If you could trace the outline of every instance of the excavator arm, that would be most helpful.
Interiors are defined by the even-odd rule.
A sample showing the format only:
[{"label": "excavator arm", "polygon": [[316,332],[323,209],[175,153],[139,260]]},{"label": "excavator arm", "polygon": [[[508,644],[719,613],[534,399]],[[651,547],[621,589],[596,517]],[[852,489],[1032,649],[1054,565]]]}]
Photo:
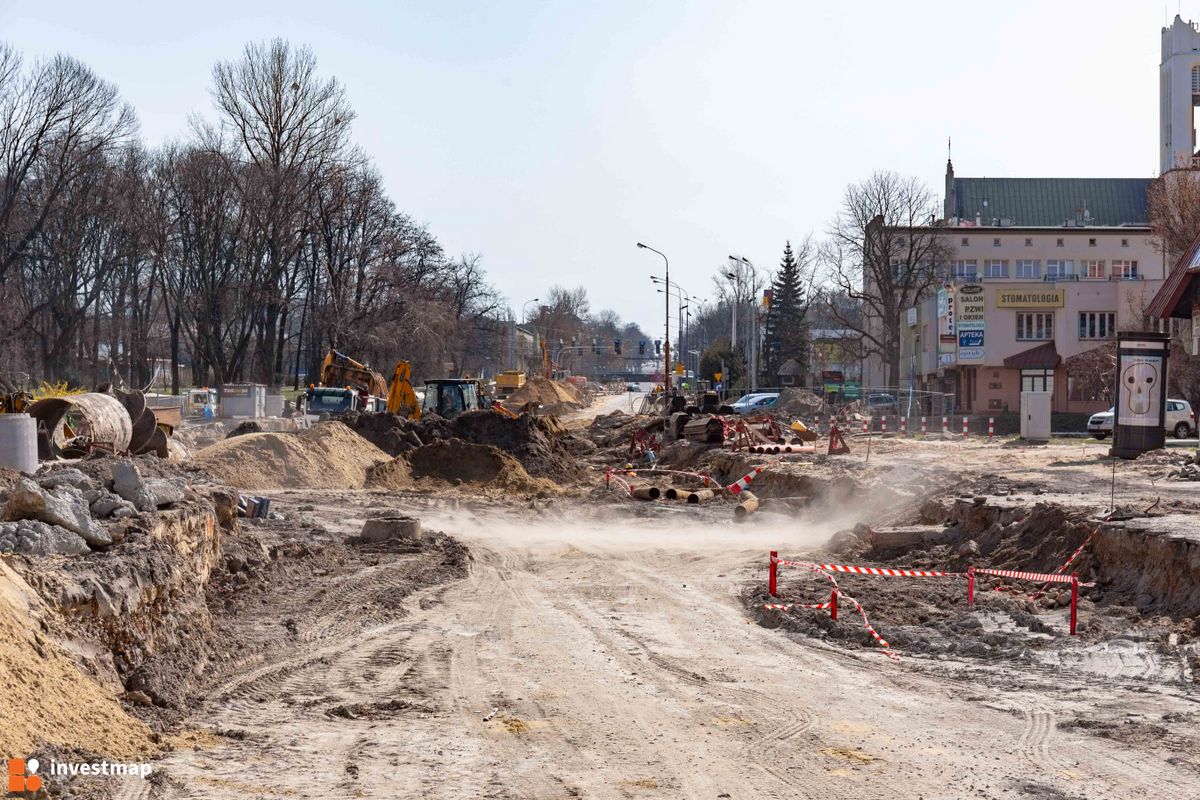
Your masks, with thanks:
[{"label": "excavator arm", "polygon": [[387,411],[409,419],[420,420],[421,410],[416,395],[411,383],[411,363],[400,359],[396,364],[387,395]]}]

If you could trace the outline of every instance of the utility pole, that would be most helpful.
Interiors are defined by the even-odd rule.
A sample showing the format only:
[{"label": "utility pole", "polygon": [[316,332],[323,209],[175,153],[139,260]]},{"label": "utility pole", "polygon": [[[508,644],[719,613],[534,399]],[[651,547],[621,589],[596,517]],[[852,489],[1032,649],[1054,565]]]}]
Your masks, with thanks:
[{"label": "utility pole", "polygon": [[638,241],[637,247],[655,252],[664,259],[665,269],[665,289],[664,295],[665,309],[665,334],[663,343],[664,357],[664,390],[669,392],[671,385],[669,328],[669,304],[670,296],[669,263],[667,256],[660,251]]}]

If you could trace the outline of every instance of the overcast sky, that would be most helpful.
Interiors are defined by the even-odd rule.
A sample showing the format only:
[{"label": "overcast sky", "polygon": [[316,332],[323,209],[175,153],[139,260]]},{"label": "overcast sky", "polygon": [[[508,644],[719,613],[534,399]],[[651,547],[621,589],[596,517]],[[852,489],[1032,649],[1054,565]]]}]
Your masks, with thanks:
[{"label": "overcast sky", "polygon": [[[252,2],[0,2],[0,36],[30,57],[69,52],[118,85],[139,114],[144,138],[151,146],[185,132],[189,114],[213,115],[208,90],[213,62],[238,57],[246,41],[280,36],[313,47],[323,72],[341,79],[357,112],[355,139],[375,159],[399,208],[429,225],[450,253],[480,252],[490,276],[516,310],[555,283],[586,286],[595,311],[608,306],[651,331],[661,327],[661,300],[648,276],[661,271],[661,259],[634,246],[642,240],[669,254],[673,278],[694,294],[712,298],[711,277],[729,253],[742,253],[762,267],[776,264],[785,240],[823,231],[846,185],[882,168],[920,177],[941,195],[948,135],[959,176],[1151,177],[1157,168],[1157,69],[1164,4],[1142,0],[963,2],[594,2]],[[1167,8],[1200,19],[1200,0],[1187,0]]]}]

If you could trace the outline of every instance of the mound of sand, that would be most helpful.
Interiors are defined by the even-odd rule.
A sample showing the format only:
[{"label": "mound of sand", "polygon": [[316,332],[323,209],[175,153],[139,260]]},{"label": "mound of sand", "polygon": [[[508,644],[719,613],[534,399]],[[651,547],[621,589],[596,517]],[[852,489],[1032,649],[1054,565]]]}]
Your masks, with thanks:
[{"label": "mound of sand", "polygon": [[476,444],[453,438],[435,442],[407,452],[392,461],[373,468],[369,473],[367,485],[372,488],[404,489],[415,487],[422,478],[523,492],[557,491],[557,486],[548,480],[532,478],[516,458],[493,446]]},{"label": "mound of sand", "polygon": [[388,461],[387,454],[340,422],[333,421],[319,424],[298,433],[255,433],[224,440],[198,451],[193,462],[216,479],[241,489],[258,490],[274,488],[316,488],[351,489],[364,487],[369,468]]},{"label": "mound of sand", "polygon": [[35,617],[46,613],[35,594],[21,578],[0,561],[0,686],[4,687],[5,699],[0,705],[0,751],[7,757],[32,755],[40,744],[78,750],[116,758],[131,759],[150,755],[158,750],[146,725],[128,715],[112,695],[81,673],[72,660],[52,641],[40,632]]},{"label": "mound of sand", "polygon": [[540,376],[536,376],[531,378],[519,389],[512,394],[504,403],[507,407],[516,408],[529,403],[534,403],[549,407],[561,406],[565,405],[575,409],[582,405],[582,397],[577,388],[568,384],[550,380]]},{"label": "mound of sand", "polygon": [[779,400],[774,410],[787,415],[811,419],[821,415],[825,407],[825,402],[821,397],[809,390],[798,388],[786,388],[781,391]]}]

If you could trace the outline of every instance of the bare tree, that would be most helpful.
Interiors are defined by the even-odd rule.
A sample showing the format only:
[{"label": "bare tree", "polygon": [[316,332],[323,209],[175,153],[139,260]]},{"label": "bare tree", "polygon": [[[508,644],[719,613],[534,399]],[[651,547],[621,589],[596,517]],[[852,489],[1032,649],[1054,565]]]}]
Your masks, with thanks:
[{"label": "bare tree", "polygon": [[299,285],[299,252],[306,239],[306,216],[321,178],[343,157],[354,114],[345,97],[344,89],[336,79],[322,79],[317,73],[316,58],[308,47],[294,47],[280,38],[269,43],[247,45],[240,61],[218,63],[213,71],[213,98],[224,128],[231,133],[236,149],[231,152],[240,167],[231,171],[250,219],[261,236],[265,250],[265,273],[258,291],[260,309],[258,340],[259,358],[270,385],[278,386],[282,379],[282,339],[290,306]]},{"label": "bare tree", "polygon": [[861,307],[861,313],[847,314],[843,304],[831,303],[826,306],[830,317],[860,335],[859,358],[878,357],[885,367],[889,387],[899,383],[901,317],[905,310],[919,302],[944,274],[944,267],[952,251],[943,230],[931,223],[936,218],[937,204],[933,193],[916,179],[903,177],[891,172],[877,172],[862,182],[847,187],[840,211],[829,227],[820,252],[829,291],[827,297],[843,296]]},{"label": "bare tree", "polygon": [[24,70],[20,57],[10,46],[0,43],[0,283],[44,226],[52,212],[63,202],[63,193],[102,158],[127,141],[136,132],[136,119],[131,108],[120,101],[116,87],[100,79],[85,65],[62,54]]},{"label": "bare tree", "polygon": [[1172,171],[1152,181],[1147,191],[1149,218],[1150,224],[1159,240],[1159,246],[1172,262],[1185,254],[1200,233],[1200,170],[1182,169]]}]

